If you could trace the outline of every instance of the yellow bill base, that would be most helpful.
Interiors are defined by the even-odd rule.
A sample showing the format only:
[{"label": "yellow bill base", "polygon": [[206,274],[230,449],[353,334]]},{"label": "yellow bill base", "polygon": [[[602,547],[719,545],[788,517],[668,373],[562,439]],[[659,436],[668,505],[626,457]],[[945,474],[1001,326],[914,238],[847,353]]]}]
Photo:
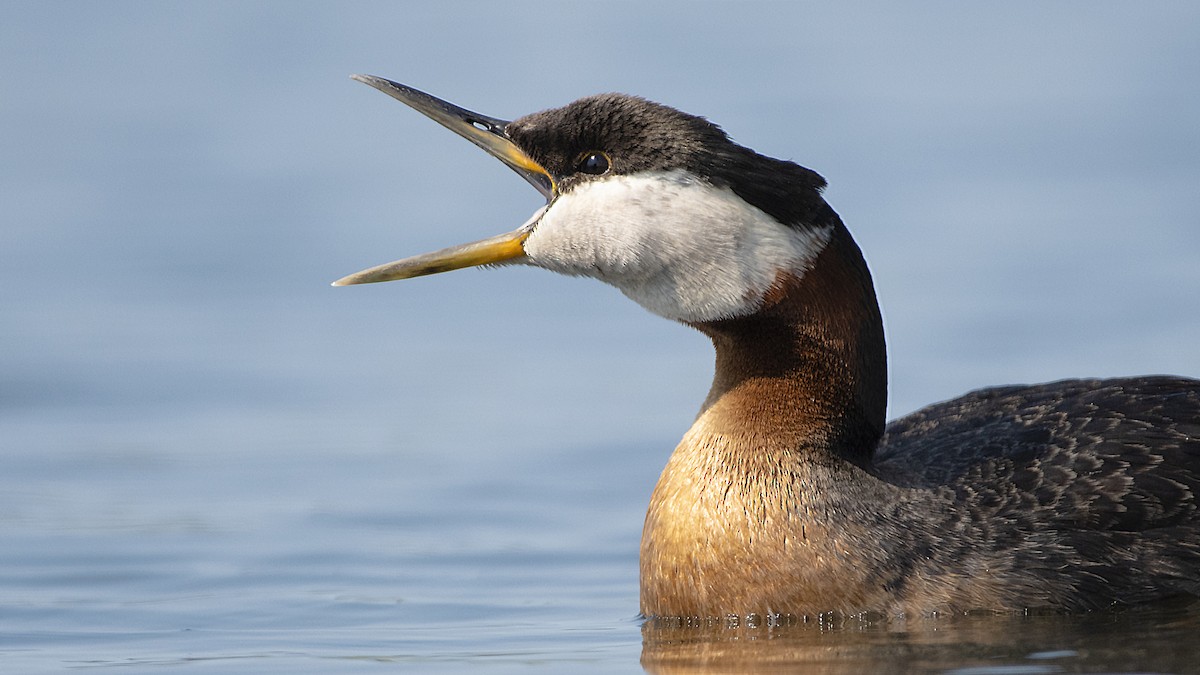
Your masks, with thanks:
[{"label": "yellow bill base", "polygon": [[374,267],[346,276],[332,283],[334,287],[399,280],[440,273],[464,268],[510,261],[524,256],[523,242],[528,237],[530,230],[524,226],[518,230],[486,239],[411,257]]}]

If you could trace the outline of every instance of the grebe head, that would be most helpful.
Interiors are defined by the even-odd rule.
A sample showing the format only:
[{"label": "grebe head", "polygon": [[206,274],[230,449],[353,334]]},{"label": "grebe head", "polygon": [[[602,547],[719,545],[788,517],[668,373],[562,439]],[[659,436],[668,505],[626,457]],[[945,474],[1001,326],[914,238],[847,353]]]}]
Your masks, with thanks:
[{"label": "grebe head", "polygon": [[671,319],[699,323],[746,316],[761,310],[784,279],[801,277],[828,242],[836,220],[819,194],[825,181],[814,172],[789,162],[764,157],[732,142],[720,128],[704,119],[636,97],[613,93],[587,97],[563,107],[529,115],[510,122],[468,111],[406,86],[371,76],[354,76],[428,116],[497,157],[533,184],[548,200],[524,225],[506,234],[378,266],[338,280],[335,285],[389,281],[480,265],[514,263],[531,265],[566,274],[593,277],[610,284],[652,312]]}]

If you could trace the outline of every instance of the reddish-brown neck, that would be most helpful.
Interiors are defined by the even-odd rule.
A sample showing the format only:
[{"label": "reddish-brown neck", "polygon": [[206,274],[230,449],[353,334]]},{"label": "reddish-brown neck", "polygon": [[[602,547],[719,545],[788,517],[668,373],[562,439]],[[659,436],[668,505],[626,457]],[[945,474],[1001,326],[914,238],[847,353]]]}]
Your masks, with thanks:
[{"label": "reddish-brown neck", "polygon": [[848,545],[855,540],[875,541],[880,533],[854,520],[863,504],[878,501],[879,484],[866,480],[866,467],[883,430],[886,399],[885,350],[880,316],[867,267],[850,236],[838,222],[828,243],[806,271],[780,275],[760,311],[749,317],[696,325],[716,344],[716,373],[712,389],[697,420],[668,461],[651,498],[641,545],[641,608],[646,616],[718,616],[756,612],[812,613],[841,608],[877,606],[886,600],[864,571],[877,565],[874,546]]},{"label": "reddish-brown neck", "polygon": [[704,412],[717,412],[722,426],[731,425],[736,431],[771,440],[771,446],[821,451],[865,467],[884,428],[886,401],[886,353],[882,322],[869,271],[857,245],[839,221],[827,245],[804,274],[781,273],[762,308],[754,316],[695,325],[713,340],[717,354],[714,383],[704,406]]}]

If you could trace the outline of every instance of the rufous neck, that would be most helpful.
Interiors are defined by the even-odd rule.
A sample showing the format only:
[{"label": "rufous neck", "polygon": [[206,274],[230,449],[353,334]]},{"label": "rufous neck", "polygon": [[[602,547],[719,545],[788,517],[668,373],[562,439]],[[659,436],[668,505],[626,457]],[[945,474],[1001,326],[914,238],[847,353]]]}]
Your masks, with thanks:
[{"label": "rufous neck", "polygon": [[866,466],[884,429],[886,402],[886,352],[882,322],[869,270],[856,243],[839,220],[828,243],[807,270],[781,274],[759,313],[746,317],[694,325],[712,339],[716,350],[715,380],[701,412],[706,427],[725,433],[757,438],[770,445],[806,450]]}]

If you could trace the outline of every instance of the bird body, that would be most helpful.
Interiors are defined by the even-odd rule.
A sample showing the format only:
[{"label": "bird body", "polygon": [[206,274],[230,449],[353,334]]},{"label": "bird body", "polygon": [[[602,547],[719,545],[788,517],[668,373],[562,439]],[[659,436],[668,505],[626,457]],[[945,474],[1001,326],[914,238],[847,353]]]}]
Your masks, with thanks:
[{"label": "bird body", "polygon": [[704,119],[634,97],[609,93],[508,122],[476,114],[391,81],[355,76],[431,117],[501,159],[543,192],[549,203],[512,233],[372,268],[335,282],[340,285],[406,278],[480,264],[525,264],[606,281],[655,314],[691,325],[711,338],[717,355],[713,385],[694,423],[671,456],[652,494],[641,542],[641,612],[648,617],[712,617],[878,613],[886,616],[981,610],[1084,610],[1200,592],[1200,380],[1163,377],[1087,380],[981,390],[886,424],[886,353],[882,322],[869,270],[853,237],[820,194],[825,181],[813,171],[742,148]]}]

